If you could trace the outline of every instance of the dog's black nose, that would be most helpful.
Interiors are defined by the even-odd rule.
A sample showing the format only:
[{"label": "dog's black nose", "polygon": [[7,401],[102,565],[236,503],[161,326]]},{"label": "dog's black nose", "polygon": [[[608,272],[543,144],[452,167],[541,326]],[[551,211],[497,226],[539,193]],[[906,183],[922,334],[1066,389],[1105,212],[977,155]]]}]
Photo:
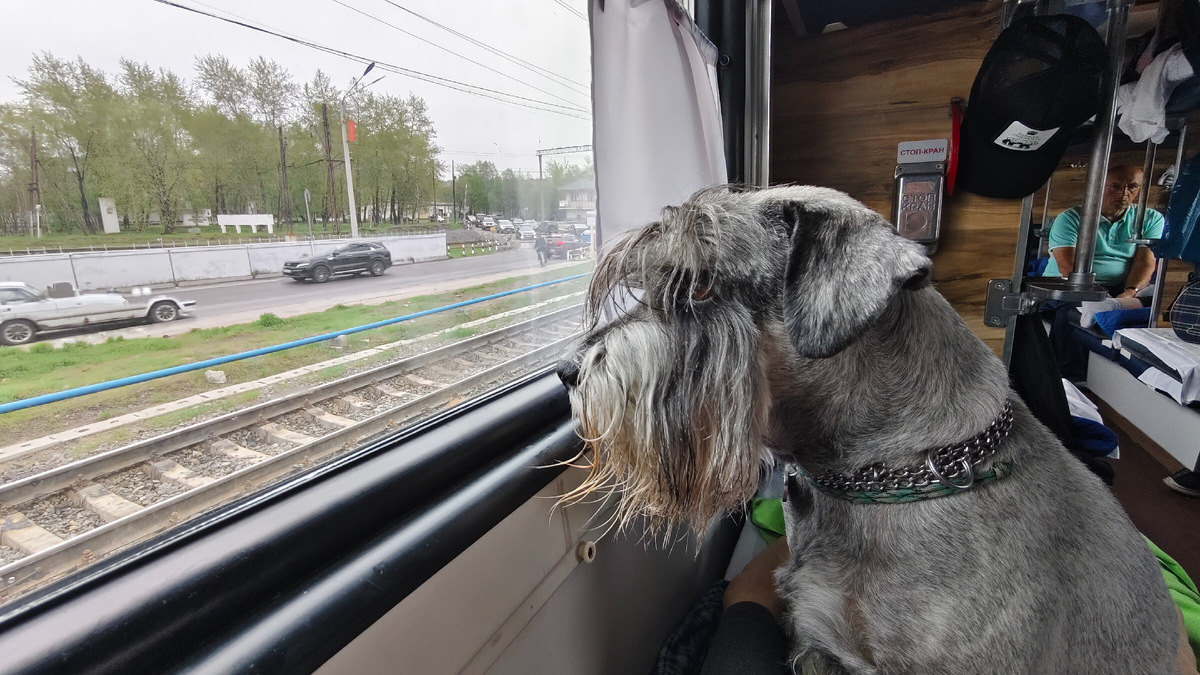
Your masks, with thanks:
[{"label": "dog's black nose", "polygon": [[557,374],[564,385],[569,388],[573,388],[577,385],[579,372],[579,366],[572,360],[564,360],[557,366]]}]

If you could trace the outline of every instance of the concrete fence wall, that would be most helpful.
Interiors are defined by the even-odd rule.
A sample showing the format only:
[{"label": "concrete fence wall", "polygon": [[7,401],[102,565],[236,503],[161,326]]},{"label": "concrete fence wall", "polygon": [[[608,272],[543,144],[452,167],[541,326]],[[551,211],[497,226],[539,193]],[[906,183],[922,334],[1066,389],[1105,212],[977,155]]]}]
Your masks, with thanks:
[{"label": "concrete fence wall", "polygon": [[[320,255],[346,244],[350,240],[327,240],[312,242],[283,242],[241,245],[39,255],[0,258],[0,281],[22,281],[40,289],[65,280],[84,290],[95,290],[115,287],[177,285],[183,282],[245,278],[280,274],[285,261],[313,255]],[[447,254],[445,233],[427,235],[377,238],[371,240],[385,245],[391,252],[395,265],[444,258]]]}]

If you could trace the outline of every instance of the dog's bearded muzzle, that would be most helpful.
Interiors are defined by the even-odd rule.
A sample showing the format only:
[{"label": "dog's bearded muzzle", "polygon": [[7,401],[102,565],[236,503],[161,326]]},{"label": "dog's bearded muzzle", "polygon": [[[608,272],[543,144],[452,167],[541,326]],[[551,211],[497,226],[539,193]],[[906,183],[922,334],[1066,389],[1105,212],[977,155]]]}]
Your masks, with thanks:
[{"label": "dog's bearded muzzle", "polygon": [[571,502],[595,492],[621,491],[612,522],[622,527],[641,516],[651,531],[667,531],[686,522],[701,531],[719,513],[742,506],[756,488],[769,396],[758,360],[755,331],[751,328],[722,330],[720,340],[705,340],[705,334],[673,330],[659,323],[633,322],[611,329],[558,368],[560,377],[568,387],[577,428],[590,450],[589,476],[581,487],[564,498]]}]

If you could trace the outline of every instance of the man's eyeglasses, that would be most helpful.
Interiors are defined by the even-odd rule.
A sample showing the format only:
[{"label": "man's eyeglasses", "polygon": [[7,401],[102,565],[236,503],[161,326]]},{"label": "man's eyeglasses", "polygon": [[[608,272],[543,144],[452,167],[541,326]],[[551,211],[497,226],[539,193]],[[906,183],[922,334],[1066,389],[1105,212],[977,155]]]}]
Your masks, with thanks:
[{"label": "man's eyeglasses", "polygon": [[1106,190],[1113,193],[1124,192],[1129,191],[1127,192],[1137,193],[1142,186],[1140,183],[1130,183],[1126,184],[1118,183],[1110,183],[1106,185]]}]

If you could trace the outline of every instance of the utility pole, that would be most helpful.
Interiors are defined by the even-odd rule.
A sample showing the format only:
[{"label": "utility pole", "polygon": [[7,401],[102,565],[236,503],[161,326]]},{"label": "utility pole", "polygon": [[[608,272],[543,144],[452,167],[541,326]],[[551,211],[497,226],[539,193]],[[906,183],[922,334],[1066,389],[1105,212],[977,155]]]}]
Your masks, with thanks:
[{"label": "utility pole", "polygon": [[304,193],[304,197],[308,227],[310,237],[309,238],[311,243],[314,239],[312,228],[312,219],[310,206],[311,194],[309,189],[305,187]]},{"label": "utility pole", "polygon": [[450,218],[456,218],[458,214],[456,191],[456,181],[454,160],[452,160],[451,183],[452,181],[451,204],[451,213]]},{"label": "utility pole", "polygon": [[40,238],[41,234],[40,229],[40,213],[41,207],[40,190],[38,174],[38,166],[36,136],[35,131],[31,129],[31,152],[30,156],[31,168],[31,181],[29,187],[31,208],[34,222],[31,224],[36,231],[36,237]]},{"label": "utility pole", "polygon": [[[351,224],[351,237],[357,239],[359,235],[358,230],[358,221],[354,196],[353,179],[350,161],[349,143],[345,107],[346,98],[358,87],[362,80],[375,66],[375,62],[371,62],[360,76],[354,80],[351,86],[343,95],[339,103],[341,121],[345,168],[347,180],[347,190]],[[381,77],[364,86],[364,89],[379,81]]]},{"label": "utility pole", "polygon": [[334,234],[340,234],[340,220],[337,215],[335,183],[331,152],[331,142],[326,104],[322,103],[321,109],[324,134],[324,146],[327,170],[327,188],[325,208],[326,226],[330,218],[334,218]]},{"label": "utility pole", "polygon": [[539,221],[545,220],[544,210],[545,202],[543,171],[543,163],[542,154],[538,153],[539,171]]},{"label": "utility pole", "polygon": [[351,238],[357,239],[359,237],[358,226],[358,221],[354,193],[352,172],[351,168],[348,133],[346,119],[344,97],[340,105],[341,126],[347,189],[351,228]]},{"label": "utility pole", "polygon": [[286,232],[291,235],[293,226],[291,208],[291,202],[286,170],[286,148],[283,137],[282,130],[282,126],[278,127],[280,150],[280,181],[279,212],[281,221],[286,224]]}]

